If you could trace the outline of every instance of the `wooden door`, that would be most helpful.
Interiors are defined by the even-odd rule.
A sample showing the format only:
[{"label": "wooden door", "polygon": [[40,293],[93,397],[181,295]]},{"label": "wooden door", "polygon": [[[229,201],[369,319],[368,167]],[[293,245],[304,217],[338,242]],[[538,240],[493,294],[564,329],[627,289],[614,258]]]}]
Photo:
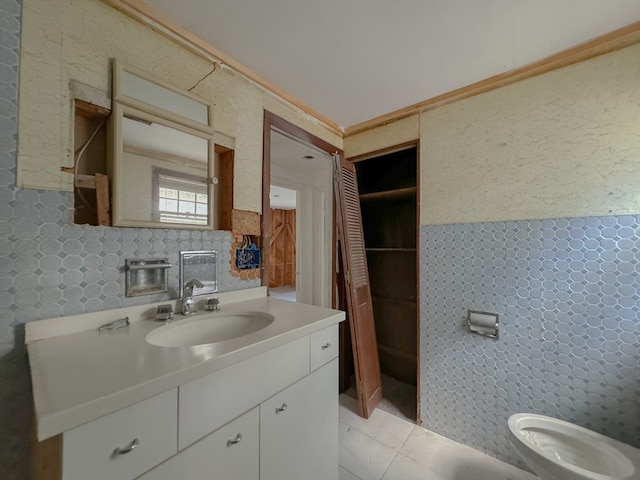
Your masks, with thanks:
[{"label": "wooden door", "polygon": [[337,223],[346,282],[347,298],[357,392],[360,414],[367,419],[382,399],[382,393],[379,362],[372,304],[364,242],[356,173],[354,164],[337,155],[334,155],[335,175],[335,188]]},{"label": "wooden door", "polygon": [[269,287],[273,288],[283,286],[296,286],[296,210],[270,209],[271,221],[270,251],[269,262]]}]

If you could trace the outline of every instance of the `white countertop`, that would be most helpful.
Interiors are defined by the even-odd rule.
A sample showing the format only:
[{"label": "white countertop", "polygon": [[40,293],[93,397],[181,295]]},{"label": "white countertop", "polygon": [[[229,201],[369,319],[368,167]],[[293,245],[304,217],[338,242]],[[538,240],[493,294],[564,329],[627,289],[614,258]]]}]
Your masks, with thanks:
[{"label": "white countertop", "polygon": [[[27,325],[27,342],[36,415],[38,439],[43,440],[189,381],[340,322],[345,319],[345,313],[341,311],[281,300],[270,297],[261,297],[227,304],[221,297],[221,311],[217,313],[203,312],[196,315],[220,315],[252,311],[267,312],[275,317],[274,322],[265,328],[249,335],[213,344],[190,347],[158,347],[146,342],[145,337],[151,331],[164,325],[137,313],[138,318],[131,317],[131,312],[149,312],[149,306],[119,309],[96,313],[101,325],[107,313],[110,321],[129,314],[132,325],[117,330],[99,332],[92,324],[90,330],[78,331],[78,327],[71,327],[68,334],[46,337],[39,333],[52,327],[53,322],[48,320]],[[58,327],[64,324],[64,319],[54,319]],[[185,317],[177,316],[172,325]],[[90,319],[90,313],[81,316]],[[85,323],[97,323],[95,319]]]}]

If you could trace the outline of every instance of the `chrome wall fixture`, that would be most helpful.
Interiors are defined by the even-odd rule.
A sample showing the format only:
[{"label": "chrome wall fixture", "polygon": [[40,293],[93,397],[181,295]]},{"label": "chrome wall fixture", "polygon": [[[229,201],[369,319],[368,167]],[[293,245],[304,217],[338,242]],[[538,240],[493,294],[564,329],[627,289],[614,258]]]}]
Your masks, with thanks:
[{"label": "chrome wall fixture", "polygon": [[204,287],[194,286],[192,291],[193,295],[202,295],[218,292],[217,271],[217,252],[212,250],[210,251],[200,250],[202,251],[180,251],[179,257],[180,259],[179,290],[181,297],[183,293],[186,282],[195,279],[202,283]]},{"label": "chrome wall fixture", "polygon": [[469,333],[498,339],[499,335],[499,327],[498,314],[493,313],[469,310],[467,317],[467,324]]},{"label": "chrome wall fixture", "polygon": [[161,259],[126,259],[125,264],[125,296],[130,297],[168,292],[168,271],[171,265],[166,258]]}]

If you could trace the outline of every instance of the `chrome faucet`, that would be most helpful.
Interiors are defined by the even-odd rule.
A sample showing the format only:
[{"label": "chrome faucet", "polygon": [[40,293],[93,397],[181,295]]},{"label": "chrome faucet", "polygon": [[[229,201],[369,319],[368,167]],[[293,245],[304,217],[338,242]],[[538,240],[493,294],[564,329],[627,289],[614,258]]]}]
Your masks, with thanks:
[{"label": "chrome faucet", "polygon": [[193,279],[189,281],[184,285],[182,300],[182,315],[190,315],[196,313],[197,309],[193,299],[193,287],[203,288],[204,284],[197,279]]}]

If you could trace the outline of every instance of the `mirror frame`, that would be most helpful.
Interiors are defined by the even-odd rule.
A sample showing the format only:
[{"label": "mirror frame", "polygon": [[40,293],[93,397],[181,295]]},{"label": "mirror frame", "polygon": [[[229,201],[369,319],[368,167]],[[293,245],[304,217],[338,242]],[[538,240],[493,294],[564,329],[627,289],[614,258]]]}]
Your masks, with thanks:
[{"label": "mirror frame", "polygon": [[[165,82],[159,81],[140,69],[113,59],[113,95],[112,110],[108,123],[108,167],[111,184],[111,225],[117,227],[160,228],[196,230],[212,230],[216,228],[215,199],[216,168],[212,105],[189,93],[180,90]],[[207,158],[207,169],[208,217],[206,225],[199,225],[125,218],[123,214],[124,197],[125,193],[122,187],[124,178],[123,119],[125,114],[181,131],[207,140],[208,147]],[[197,102],[206,107],[208,124],[201,123],[195,120],[138,99],[124,93],[122,79],[125,71],[169,91]]]},{"label": "mirror frame", "polygon": [[[113,59],[113,72],[112,101],[130,106],[184,125],[214,135],[213,120],[213,105],[209,102],[205,101],[189,92],[183,91],[166,82],[157,79],[148,73],[141,69],[124,63],[117,59]],[[169,91],[187,98],[201,104],[207,108],[208,124],[202,123],[158,106],[148,103],[126,94],[123,90],[123,73],[129,73]]]}]

